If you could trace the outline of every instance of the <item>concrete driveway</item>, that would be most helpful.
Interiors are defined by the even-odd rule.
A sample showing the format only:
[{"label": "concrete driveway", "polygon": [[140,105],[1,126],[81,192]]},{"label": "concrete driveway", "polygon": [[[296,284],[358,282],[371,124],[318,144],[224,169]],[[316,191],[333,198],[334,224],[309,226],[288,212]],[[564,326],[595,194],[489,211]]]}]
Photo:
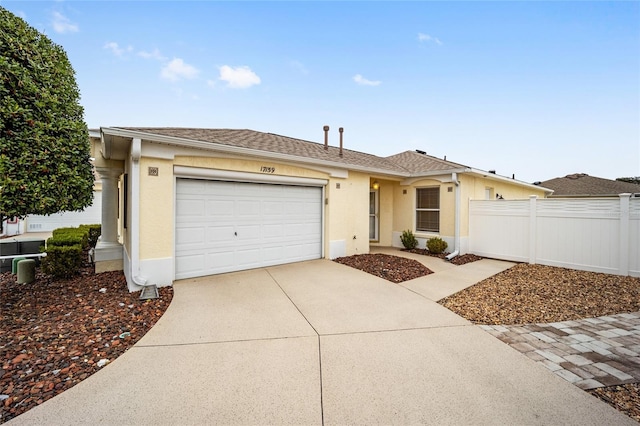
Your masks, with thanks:
[{"label": "concrete driveway", "polygon": [[442,294],[456,291],[510,266],[507,262],[484,260],[459,267],[446,264],[434,274],[398,285],[327,260],[319,260],[176,282],[174,300],[160,322],[128,352],[82,383],[11,421],[9,424],[327,424],[594,424],[636,424],[631,419],[565,381],[467,321],[434,302]]}]

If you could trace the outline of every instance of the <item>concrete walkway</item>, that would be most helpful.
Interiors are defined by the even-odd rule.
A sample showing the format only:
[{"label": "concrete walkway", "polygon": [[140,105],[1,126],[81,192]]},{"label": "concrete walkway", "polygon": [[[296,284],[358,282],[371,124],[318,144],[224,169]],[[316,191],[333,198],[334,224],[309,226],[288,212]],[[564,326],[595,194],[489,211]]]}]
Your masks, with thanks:
[{"label": "concrete walkway", "polygon": [[440,262],[437,273],[398,285],[326,259],[176,282],[174,300],[158,324],[129,351],[80,384],[9,422],[9,424],[150,424],[307,424],[312,425],[361,424],[581,424],[637,424],[632,420],[574,386],[487,333],[434,302],[440,295],[464,287],[511,266],[506,262],[484,260],[459,267]]}]

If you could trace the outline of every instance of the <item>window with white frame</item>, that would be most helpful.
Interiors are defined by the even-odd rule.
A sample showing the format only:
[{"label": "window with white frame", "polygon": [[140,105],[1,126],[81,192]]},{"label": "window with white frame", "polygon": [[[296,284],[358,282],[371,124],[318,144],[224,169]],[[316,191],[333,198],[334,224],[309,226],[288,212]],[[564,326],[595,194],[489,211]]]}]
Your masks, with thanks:
[{"label": "window with white frame", "polygon": [[425,188],[416,188],[416,231],[421,232],[439,232],[440,199],[439,193],[440,189],[439,187],[429,187]]},{"label": "window with white frame", "polygon": [[370,190],[369,205],[369,241],[378,241],[379,237],[379,208],[378,191],[374,189]]}]

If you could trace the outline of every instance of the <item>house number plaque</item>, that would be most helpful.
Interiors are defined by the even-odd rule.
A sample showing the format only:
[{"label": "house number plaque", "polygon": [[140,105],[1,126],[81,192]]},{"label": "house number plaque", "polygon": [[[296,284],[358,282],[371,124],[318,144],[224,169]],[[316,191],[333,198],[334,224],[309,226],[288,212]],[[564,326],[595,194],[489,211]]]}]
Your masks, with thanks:
[{"label": "house number plaque", "polygon": [[265,173],[274,174],[276,170],[275,167],[271,167],[263,166],[260,168],[260,172]]}]

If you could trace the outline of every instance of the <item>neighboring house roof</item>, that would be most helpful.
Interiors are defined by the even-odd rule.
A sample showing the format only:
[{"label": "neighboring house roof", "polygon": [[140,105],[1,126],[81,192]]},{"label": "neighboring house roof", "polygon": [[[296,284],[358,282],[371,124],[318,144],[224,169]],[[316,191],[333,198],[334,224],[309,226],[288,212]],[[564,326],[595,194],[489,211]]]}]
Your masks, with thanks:
[{"label": "neighboring house roof", "polygon": [[640,193],[640,185],[619,181],[590,176],[584,173],[577,173],[561,177],[548,180],[540,183],[541,186],[555,190],[554,191],[553,197],[565,197],[576,196],[585,197],[590,196],[594,197],[601,196],[612,196],[624,193]]}]

